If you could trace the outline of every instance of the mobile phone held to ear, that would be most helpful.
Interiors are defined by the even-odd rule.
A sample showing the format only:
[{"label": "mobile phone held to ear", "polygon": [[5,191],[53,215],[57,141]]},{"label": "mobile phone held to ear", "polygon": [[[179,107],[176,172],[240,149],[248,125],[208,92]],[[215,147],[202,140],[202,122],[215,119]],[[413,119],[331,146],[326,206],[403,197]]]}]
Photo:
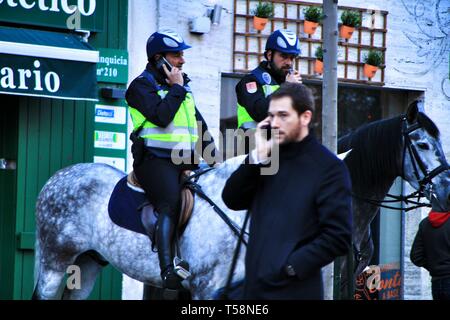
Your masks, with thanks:
[{"label": "mobile phone held to ear", "polygon": [[266,141],[267,140],[269,141],[271,138],[271,132],[272,128],[271,128],[270,124],[268,124],[261,127],[262,130],[263,128],[263,137],[266,137]]},{"label": "mobile phone held to ear", "polygon": [[156,62],[156,66],[159,71],[164,75],[166,75],[166,74],[163,68],[163,65],[167,65],[166,66],[169,72],[172,70],[172,66],[164,57],[160,57]]}]

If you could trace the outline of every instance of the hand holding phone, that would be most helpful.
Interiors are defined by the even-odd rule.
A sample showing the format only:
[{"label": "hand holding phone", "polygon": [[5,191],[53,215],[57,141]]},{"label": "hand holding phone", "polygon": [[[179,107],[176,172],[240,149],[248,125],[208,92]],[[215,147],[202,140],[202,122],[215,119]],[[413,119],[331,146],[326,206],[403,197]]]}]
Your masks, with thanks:
[{"label": "hand holding phone", "polygon": [[179,84],[179,85],[183,86],[184,84],[183,73],[177,68],[171,65],[164,57],[160,57],[156,62],[156,66],[161,73],[166,75],[166,80],[169,85]]},{"label": "hand holding phone", "polygon": [[286,82],[298,83],[302,83],[302,79],[300,73],[298,71],[291,69],[287,75],[286,76]]},{"label": "hand holding phone", "polygon": [[165,72],[163,66],[165,65],[168,71],[170,72],[172,69],[172,65],[164,58],[166,57],[161,56],[156,62],[156,66],[158,70],[164,74]]},{"label": "hand holding phone", "polygon": [[258,162],[264,162],[268,160],[271,154],[273,142],[271,138],[271,133],[270,118],[268,117],[261,122],[257,126],[255,137],[256,149],[255,148],[256,157]]},{"label": "hand holding phone", "polygon": [[269,141],[271,138],[271,131],[272,129],[270,123],[268,124],[266,124],[261,127],[262,130],[263,128],[262,134],[264,138],[265,136],[267,141]]}]

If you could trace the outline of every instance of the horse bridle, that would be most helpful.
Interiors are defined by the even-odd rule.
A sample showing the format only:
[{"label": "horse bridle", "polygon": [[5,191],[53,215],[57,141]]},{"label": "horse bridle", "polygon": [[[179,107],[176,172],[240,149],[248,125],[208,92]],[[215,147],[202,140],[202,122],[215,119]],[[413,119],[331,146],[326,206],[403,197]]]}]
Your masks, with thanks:
[{"label": "horse bridle", "polygon": [[[431,196],[433,194],[433,186],[432,179],[445,171],[449,170],[449,164],[446,162],[437,167],[429,172],[428,172],[426,167],[411,140],[409,135],[413,132],[422,126],[417,122],[410,126],[407,125],[407,120],[404,115],[402,118],[402,132],[404,139],[404,148],[402,160],[402,175],[404,175],[404,167],[406,152],[407,148],[413,168],[414,177],[415,176],[419,185],[419,189],[418,192],[423,196],[427,186]],[[424,177],[420,179],[419,169]]]},{"label": "horse bridle", "polygon": [[[407,118],[404,114],[401,119],[402,121],[402,135],[404,139],[404,146],[402,156],[402,178],[405,174],[404,168],[405,164],[406,152],[408,150],[413,170],[414,175],[419,185],[419,190],[416,191],[406,196],[386,194],[386,198],[392,198],[393,200],[380,200],[365,198],[353,194],[354,197],[373,205],[389,209],[409,211],[422,207],[431,207],[431,204],[420,202],[420,198],[425,196],[425,191],[429,192],[430,196],[434,196],[432,179],[442,173],[450,169],[450,165],[446,162],[439,166],[428,172],[426,167],[411,140],[409,135],[416,130],[423,127],[417,122],[409,126],[407,123]],[[354,254],[357,261],[362,261],[362,256],[361,252],[367,247],[370,240],[369,236],[366,243],[361,246],[361,250],[354,246]],[[397,202],[404,202],[407,204],[412,204],[414,205],[407,208],[400,208],[383,204],[384,203],[395,203]],[[420,170],[424,178],[420,178],[419,170]],[[417,198],[417,200],[412,200],[413,198]]]},{"label": "horse bridle", "polygon": [[[408,127],[406,115],[402,115],[401,119],[402,123],[402,135],[404,139],[404,144],[402,156],[401,173],[403,178],[405,175],[404,167],[405,165],[406,151],[408,151],[411,163],[412,163],[414,175],[419,185],[419,190],[405,196],[399,195],[386,194],[386,198],[392,198],[380,200],[362,197],[353,193],[352,195],[356,198],[370,204],[388,209],[410,211],[422,207],[431,207],[432,204],[420,202],[420,198],[425,196],[425,191],[429,192],[430,196],[434,196],[432,179],[442,173],[450,169],[449,163],[445,163],[428,172],[426,167],[411,140],[409,135],[416,130],[423,127],[417,122],[409,126]],[[411,204],[412,206],[404,208],[387,205],[384,203],[398,203],[404,201],[406,205]],[[419,173],[419,169],[423,177],[422,179]]]}]

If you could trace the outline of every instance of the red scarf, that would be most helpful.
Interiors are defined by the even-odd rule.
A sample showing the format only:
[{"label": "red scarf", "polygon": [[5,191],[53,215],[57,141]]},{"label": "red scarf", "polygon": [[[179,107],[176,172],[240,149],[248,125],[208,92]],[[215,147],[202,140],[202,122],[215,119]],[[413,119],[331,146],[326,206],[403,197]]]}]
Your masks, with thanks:
[{"label": "red scarf", "polygon": [[437,228],[444,224],[450,217],[450,212],[444,213],[446,212],[438,212],[430,211],[428,218],[431,224],[434,228]]}]

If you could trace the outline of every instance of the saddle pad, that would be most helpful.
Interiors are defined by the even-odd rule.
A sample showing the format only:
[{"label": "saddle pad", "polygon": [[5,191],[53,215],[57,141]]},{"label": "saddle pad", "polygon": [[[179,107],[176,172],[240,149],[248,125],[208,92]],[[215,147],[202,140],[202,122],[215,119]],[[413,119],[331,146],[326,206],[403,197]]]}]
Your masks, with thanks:
[{"label": "saddle pad", "polygon": [[141,205],[147,201],[145,194],[133,190],[127,186],[127,176],[124,176],[116,185],[109,200],[108,209],[109,215],[112,221],[119,226],[126,229],[146,235],[147,234],[141,221],[141,213],[137,210]]}]

